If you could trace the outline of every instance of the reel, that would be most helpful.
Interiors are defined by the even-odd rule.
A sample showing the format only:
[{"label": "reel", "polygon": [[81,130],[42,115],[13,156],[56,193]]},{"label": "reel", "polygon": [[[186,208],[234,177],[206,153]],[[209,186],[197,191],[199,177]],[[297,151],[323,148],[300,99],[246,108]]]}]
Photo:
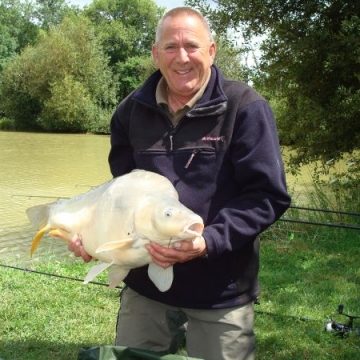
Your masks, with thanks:
[{"label": "reel", "polygon": [[360,336],[360,328],[358,328],[354,327],[354,319],[359,319],[360,317],[360,316],[356,316],[347,314],[344,313],[344,305],[340,304],[338,307],[337,312],[342,315],[348,318],[349,320],[347,324],[335,322],[332,318],[328,319],[324,327],[324,330],[328,332],[335,332],[339,334],[340,336],[345,337],[345,336],[351,334],[349,333],[354,333],[359,336]]}]

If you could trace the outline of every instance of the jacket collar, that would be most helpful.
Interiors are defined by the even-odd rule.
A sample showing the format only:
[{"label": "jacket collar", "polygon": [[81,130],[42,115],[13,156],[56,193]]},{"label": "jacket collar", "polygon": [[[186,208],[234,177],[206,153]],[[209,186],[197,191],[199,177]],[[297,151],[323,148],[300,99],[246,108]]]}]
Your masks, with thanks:
[{"label": "jacket collar", "polygon": [[[211,76],[207,87],[202,97],[192,110],[187,113],[187,117],[195,117],[213,115],[218,115],[226,111],[227,105],[227,97],[224,92],[222,85],[225,79],[223,75],[217,66],[212,65],[211,72]],[[157,107],[156,97],[155,96],[157,85],[162,77],[161,71],[157,70],[148,78],[144,85],[135,91],[133,95],[133,99],[141,102],[153,107]]]}]

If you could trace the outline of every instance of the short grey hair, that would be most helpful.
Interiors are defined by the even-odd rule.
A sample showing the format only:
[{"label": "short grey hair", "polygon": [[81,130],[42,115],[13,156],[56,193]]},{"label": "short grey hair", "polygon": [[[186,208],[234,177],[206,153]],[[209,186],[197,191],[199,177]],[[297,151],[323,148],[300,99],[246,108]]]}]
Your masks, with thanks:
[{"label": "short grey hair", "polygon": [[211,42],[213,41],[213,37],[211,31],[210,26],[208,22],[202,14],[198,11],[192,8],[188,7],[177,7],[172,9],[165,13],[161,19],[159,21],[157,26],[155,42],[156,44],[159,42],[163,29],[164,24],[164,20],[170,17],[174,17],[180,14],[186,14],[189,16],[198,18],[203,24],[208,33],[210,43]]}]

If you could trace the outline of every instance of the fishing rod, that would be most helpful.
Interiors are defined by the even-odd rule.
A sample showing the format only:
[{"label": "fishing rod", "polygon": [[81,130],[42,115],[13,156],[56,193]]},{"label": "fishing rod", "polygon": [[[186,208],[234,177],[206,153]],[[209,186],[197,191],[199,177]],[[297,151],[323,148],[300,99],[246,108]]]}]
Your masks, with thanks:
[{"label": "fishing rod", "polygon": [[[0,268],[1,267],[18,270],[25,272],[49,276],[52,277],[60,278],[75,281],[82,282],[85,280],[77,278],[68,276],[67,276],[55,274],[39,271],[33,270],[28,268],[24,268],[13,266],[2,264],[0,264]],[[89,281],[89,284],[104,286],[108,287],[110,285],[109,284],[98,282],[93,281]],[[115,287],[122,290],[122,287],[118,286]]]},{"label": "fishing rod", "polygon": [[310,225],[323,226],[348,229],[356,230],[360,230],[360,226],[351,225],[341,224],[332,223],[316,222],[301,220],[289,219],[285,219],[281,218],[277,221],[280,221],[292,223],[296,223]]},{"label": "fishing rod", "polygon": [[360,213],[354,212],[350,212],[333,210],[325,209],[311,208],[299,206],[291,206],[288,208],[293,209],[295,209],[302,210],[320,212],[329,213],[345,215],[354,216],[359,216],[360,218]]},{"label": "fishing rod", "polygon": [[[83,282],[85,280],[77,278],[68,276],[67,276],[38,271],[26,268],[23,268],[9,265],[1,264],[0,263],[0,267],[12,269],[30,273],[38,274],[52,277],[64,279],[68,280],[73,281]],[[306,317],[300,317],[300,318],[293,316],[289,315],[279,314],[268,312],[256,310],[254,311],[259,314],[264,315],[279,317],[283,317],[304,321],[310,321],[310,319]],[[87,284],[90,284],[104,286],[108,287],[109,284],[99,282],[91,281]],[[255,305],[260,305],[260,301],[258,297],[254,302]],[[124,287],[120,286],[116,286],[116,288],[121,290]],[[322,321],[320,320],[312,320],[315,321]]]},{"label": "fishing rod", "polygon": [[[343,313],[344,306],[339,304],[338,309],[338,313],[343,315],[349,318],[349,322],[346,324],[336,322],[331,318],[325,323],[324,330],[327,332],[334,332],[344,337],[353,332],[360,337],[360,328],[354,327],[353,322],[354,319],[359,319],[360,316],[356,316]],[[0,268],[1,267],[32,273],[74,281],[83,282],[83,279],[67,276],[55,274],[24,268],[2,264],[0,264]],[[256,314],[290,319],[297,321],[308,322],[310,321],[315,322],[322,322],[318,319],[311,319],[305,316],[297,317],[299,316],[287,315],[264,311],[255,309],[254,311]],[[91,281],[87,284],[90,284],[108,287],[109,284]],[[254,302],[255,305],[260,305],[260,300],[258,297]],[[120,286],[116,286],[116,288],[121,290],[124,287]]]},{"label": "fishing rod", "polygon": [[38,195],[34,195],[18,194],[14,194],[10,196],[13,198],[14,197],[22,197],[30,199],[35,198],[53,199],[59,199],[57,200],[64,199],[69,199],[69,197],[55,196]]},{"label": "fishing rod", "polygon": [[[302,210],[307,211],[320,212],[337,214],[344,215],[352,216],[356,216],[360,217],[360,213],[358,212],[350,212],[337,210],[333,210],[321,208],[316,208],[300,206],[291,205],[289,208],[290,209]],[[30,199],[33,198],[48,198],[65,199],[69,199],[70,197],[57,196],[49,195],[36,195],[18,194],[14,194],[10,196],[13,197],[25,197]],[[88,185],[78,184],[80,185],[76,185],[76,187],[87,187],[92,188],[95,186]]]},{"label": "fishing rod", "polygon": [[[360,226],[343,224],[329,223],[308,221],[304,220],[288,219],[280,218],[279,221],[287,222],[292,223],[296,223],[310,225],[323,226],[339,228],[355,230],[360,230]],[[360,217],[360,213],[355,212],[351,212],[332,210],[327,209],[313,208],[298,206],[290,206],[289,209],[292,209],[308,211],[320,212],[336,214],[351,216],[356,216]],[[70,198],[68,197],[55,196],[39,195],[14,194],[10,197],[25,197],[29,199],[34,198],[40,198],[49,199],[54,198],[59,200],[68,199]],[[85,186],[84,184],[80,186]]]}]

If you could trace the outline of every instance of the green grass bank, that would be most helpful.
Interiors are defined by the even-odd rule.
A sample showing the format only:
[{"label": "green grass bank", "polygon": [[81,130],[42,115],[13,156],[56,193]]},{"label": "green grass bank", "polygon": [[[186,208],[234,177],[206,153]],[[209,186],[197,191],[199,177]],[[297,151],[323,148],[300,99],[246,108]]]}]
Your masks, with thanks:
[{"label": "green grass bank", "polygon": [[[346,339],[324,331],[324,323],[332,316],[337,322],[347,322],[346,318],[335,313],[339,304],[344,304],[346,313],[360,315],[360,270],[359,266],[360,250],[360,231],[353,230],[291,224],[280,221],[263,235],[261,245],[262,257],[260,275],[262,290],[260,305],[256,305],[257,359],[354,359],[360,356],[360,337],[352,333]],[[1,294],[0,311],[1,322],[0,345],[0,358],[6,360],[24,360],[75,359],[80,347],[113,343],[120,290],[92,284],[84,285],[78,281],[0,267],[1,280],[0,285]],[[33,266],[33,270],[83,279],[90,264],[69,260],[61,262],[50,255],[47,260]],[[97,280],[106,283],[106,275]],[[354,324],[360,327],[360,320]]]}]

